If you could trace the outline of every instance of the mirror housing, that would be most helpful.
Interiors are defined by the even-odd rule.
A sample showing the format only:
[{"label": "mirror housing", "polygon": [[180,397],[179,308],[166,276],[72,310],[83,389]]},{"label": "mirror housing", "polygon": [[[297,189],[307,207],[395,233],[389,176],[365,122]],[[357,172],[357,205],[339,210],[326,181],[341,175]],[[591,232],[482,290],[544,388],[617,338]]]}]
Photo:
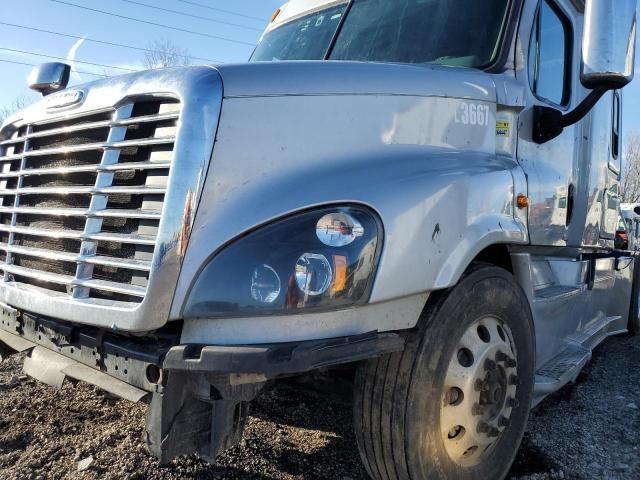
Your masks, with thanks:
[{"label": "mirror housing", "polygon": [[582,48],[581,83],[591,91],[583,101],[571,111],[565,114],[554,108],[545,106],[534,106],[533,111],[533,127],[532,138],[537,144],[542,144],[559,136],[565,128],[578,122],[586,116],[607,91],[623,88],[633,80],[634,74],[636,31],[636,0],[615,0],[615,9],[612,0],[585,0],[585,9]]},{"label": "mirror housing", "polygon": [[57,91],[65,89],[68,84],[71,70],[69,65],[62,63],[46,63],[38,66],[33,69],[28,76],[27,81],[30,89],[40,92],[44,96],[48,95]]},{"label": "mirror housing", "polygon": [[586,0],[585,8],[582,50],[581,82],[588,89],[606,88],[610,90],[622,88],[632,81],[634,74],[636,30],[636,0]]}]

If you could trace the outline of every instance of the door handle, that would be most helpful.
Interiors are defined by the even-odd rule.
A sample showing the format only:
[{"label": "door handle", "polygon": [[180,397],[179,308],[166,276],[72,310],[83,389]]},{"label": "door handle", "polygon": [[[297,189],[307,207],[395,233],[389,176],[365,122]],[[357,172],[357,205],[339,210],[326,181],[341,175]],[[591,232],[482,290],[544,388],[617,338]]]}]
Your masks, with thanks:
[{"label": "door handle", "polygon": [[615,267],[616,271],[620,271],[625,269],[627,268],[633,263],[634,259],[633,257],[618,257],[620,258],[616,258]]},{"label": "door handle", "polygon": [[574,192],[575,188],[573,183],[568,185],[567,202],[566,227],[568,227],[571,221],[574,208]]}]

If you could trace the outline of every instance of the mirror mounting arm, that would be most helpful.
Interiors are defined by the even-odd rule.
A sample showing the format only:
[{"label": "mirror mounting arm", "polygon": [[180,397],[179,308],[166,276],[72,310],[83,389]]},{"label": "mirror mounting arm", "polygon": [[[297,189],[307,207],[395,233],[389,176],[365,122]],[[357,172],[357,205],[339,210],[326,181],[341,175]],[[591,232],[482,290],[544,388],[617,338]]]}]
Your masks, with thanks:
[{"label": "mirror mounting arm", "polygon": [[573,125],[583,119],[609,89],[607,88],[598,88],[591,91],[579,105],[574,109],[566,114],[564,114],[555,108],[543,106],[537,106],[533,107],[533,139],[536,143],[541,144],[545,143],[555,138],[561,134],[564,128]]},{"label": "mirror mounting arm", "polygon": [[609,89],[607,88],[596,88],[590,92],[576,108],[562,116],[562,126],[567,127],[573,125],[583,119]]}]

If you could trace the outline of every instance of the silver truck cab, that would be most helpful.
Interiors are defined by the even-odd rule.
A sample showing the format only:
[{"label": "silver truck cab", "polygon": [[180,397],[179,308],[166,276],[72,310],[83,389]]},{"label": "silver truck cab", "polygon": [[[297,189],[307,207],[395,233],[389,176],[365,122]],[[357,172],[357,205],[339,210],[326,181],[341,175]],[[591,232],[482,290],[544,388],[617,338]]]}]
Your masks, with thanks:
[{"label": "silver truck cab", "polygon": [[63,64],[49,64],[34,72],[30,83],[46,97],[6,120],[0,131],[0,300],[0,338],[4,354],[26,351],[25,372],[58,388],[68,378],[86,381],[132,401],[150,401],[147,429],[148,448],[163,462],[193,452],[210,461],[240,438],[250,402],[270,380],[344,365],[354,369],[354,423],[360,454],[371,478],[504,478],[517,451],[531,406],[575,378],[597,345],[610,334],[640,331],[636,258],[613,248],[618,215],[621,150],[621,89],[633,79],[636,0],[578,0],[407,0],[292,0],[277,11],[248,63],[142,72],[65,89],[69,71]]}]

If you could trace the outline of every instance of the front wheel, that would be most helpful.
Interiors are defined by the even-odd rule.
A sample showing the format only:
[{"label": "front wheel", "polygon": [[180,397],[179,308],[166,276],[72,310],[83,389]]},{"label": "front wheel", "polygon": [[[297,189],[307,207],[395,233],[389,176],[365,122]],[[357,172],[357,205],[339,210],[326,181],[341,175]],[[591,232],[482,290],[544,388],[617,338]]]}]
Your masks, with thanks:
[{"label": "front wheel", "polygon": [[456,286],[438,295],[424,311],[418,328],[411,336],[404,351],[362,363],[356,377],[354,411],[356,436],[361,456],[369,475],[376,480],[451,479],[504,479],[517,452],[527,422],[534,380],[535,346],[531,314],[525,295],[508,272],[494,266],[474,265]]}]

